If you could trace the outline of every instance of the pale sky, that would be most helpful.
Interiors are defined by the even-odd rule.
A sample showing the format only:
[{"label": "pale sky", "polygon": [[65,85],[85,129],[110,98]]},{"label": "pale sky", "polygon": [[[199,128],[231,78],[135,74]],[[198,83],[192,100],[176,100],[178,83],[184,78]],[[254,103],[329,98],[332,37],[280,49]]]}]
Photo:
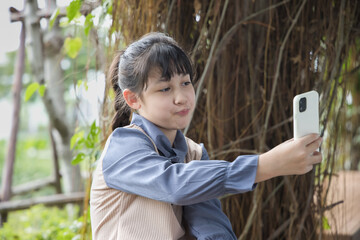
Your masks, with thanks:
[{"label": "pale sky", "polygon": [[16,23],[10,23],[10,20],[9,7],[13,6],[14,7],[18,9],[22,9],[23,8],[23,4],[21,0],[5,0],[0,1],[0,29],[1,27],[3,33],[1,38],[0,39],[0,63],[4,62],[5,60],[5,53],[11,51],[13,51],[17,49],[19,45],[19,37],[21,25],[22,24],[18,22]]},{"label": "pale sky", "polygon": [[[19,45],[19,37],[20,33],[21,23],[10,23],[9,7],[12,6],[18,9],[22,9],[23,5],[22,0],[0,0],[0,27],[3,33],[0,39],[0,64],[4,63],[6,59],[5,52],[13,51],[17,49]],[[12,103],[7,100],[0,99],[0,110],[2,113],[0,120],[0,139],[7,139],[10,132],[11,124],[12,107]]]},{"label": "pale sky", "polygon": [[[10,15],[9,8],[14,7],[19,10],[23,10],[24,0],[0,0],[0,28],[3,33],[0,39],[0,64],[5,61],[5,52],[13,51],[17,49],[19,45],[19,38],[21,27],[21,23],[17,22],[11,23],[10,20]],[[58,6],[64,6],[68,5],[71,0],[57,0]],[[46,0],[38,0],[38,4],[40,8],[44,8]]]},{"label": "pale sky", "polygon": [[[0,65],[6,60],[6,52],[15,51],[19,46],[19,39],[21,27],[21,22],[12,23],[10,21],[9,7],[14,7],[19,10],[23,10],[23,0],[0,0],[0,27],[3,33],[0,38]],[[81,109],[85,115],[92,119],[96,118],[97,114],[98,99],[102,99],[103,90],[104,76],[100,74],[97,77],[89,76],[89,88],[87,92],[81,93],[82,98],[89,104]],[[11,127],[13,106],[12,99],[0,99],[0,112],[2,112],[0,119],[0,139],[8,139]],[[45,120],[42,116],[44,111],[43,106],[31,106],[28,104],[29,111],[33,113],[28,120],[29,125],[35,125]],[[57,0],[58,6],[67,6],[71,0]],[[43,8],[46,0],[38,0],[39,7]],[[88,73],[94,76],[95,73]],[[92,109],[88,107],[92,105]]]}]

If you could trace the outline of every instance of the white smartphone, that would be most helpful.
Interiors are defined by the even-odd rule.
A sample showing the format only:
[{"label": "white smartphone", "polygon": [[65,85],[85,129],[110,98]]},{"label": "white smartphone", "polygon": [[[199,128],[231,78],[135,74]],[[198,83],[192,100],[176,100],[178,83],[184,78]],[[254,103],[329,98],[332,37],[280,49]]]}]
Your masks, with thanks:
[{"label": "white smartphone", "polygon": [[319,125],[319,94],[315,91],[310,91],[295,96],[293,100],[293,119],[294,135],[294,139],[297,139],[306,135],[313,133],[320,134]]}]

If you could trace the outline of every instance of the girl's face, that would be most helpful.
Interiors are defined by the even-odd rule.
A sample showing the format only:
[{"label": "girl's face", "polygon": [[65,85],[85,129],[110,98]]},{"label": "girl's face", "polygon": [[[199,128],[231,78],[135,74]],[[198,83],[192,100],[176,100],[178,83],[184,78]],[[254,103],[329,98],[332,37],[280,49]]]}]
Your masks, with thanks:
[{"label": "girl's face", "polygon": [[161,77],[161,72],[157,69],[150,71],[150,72],[146,86],[147,87],[143,90],[139,99],[140,103],[140,107],[138,110],[139,114],[159,127],[162,132],[168,137],[171,142],[175,139],[176,131],[185,128],[190,122],[192,114],[194,110],[195,96],[195,92],[192,84],[189,75],[176,74],[168,81],[164,78]]}]

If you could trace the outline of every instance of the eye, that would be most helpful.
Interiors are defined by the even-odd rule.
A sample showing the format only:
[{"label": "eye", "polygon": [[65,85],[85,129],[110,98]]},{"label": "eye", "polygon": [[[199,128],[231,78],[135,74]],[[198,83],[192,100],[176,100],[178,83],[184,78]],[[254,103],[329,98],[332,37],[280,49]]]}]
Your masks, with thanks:
[{"label": "eye", "polygon": [[182,84],[185,86],[187,86],[192,84],[192,82],[191,81],[187,81]]},{"label": "eye", "polygon": [[170,90],[170,89],[171,88],[168,87],[164,88],[158,91],[162,92],[166,92]]}]

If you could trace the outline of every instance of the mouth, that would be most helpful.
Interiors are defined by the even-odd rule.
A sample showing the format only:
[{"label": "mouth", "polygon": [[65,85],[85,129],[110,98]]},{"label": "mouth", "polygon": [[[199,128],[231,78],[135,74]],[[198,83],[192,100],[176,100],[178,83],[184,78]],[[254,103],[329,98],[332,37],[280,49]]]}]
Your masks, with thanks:
[{"label": "mouth", "polygon": [[183,116],[184,116],[188,115],[190,111],[190,109],[184,109],[175,113],[178,115]]}]

